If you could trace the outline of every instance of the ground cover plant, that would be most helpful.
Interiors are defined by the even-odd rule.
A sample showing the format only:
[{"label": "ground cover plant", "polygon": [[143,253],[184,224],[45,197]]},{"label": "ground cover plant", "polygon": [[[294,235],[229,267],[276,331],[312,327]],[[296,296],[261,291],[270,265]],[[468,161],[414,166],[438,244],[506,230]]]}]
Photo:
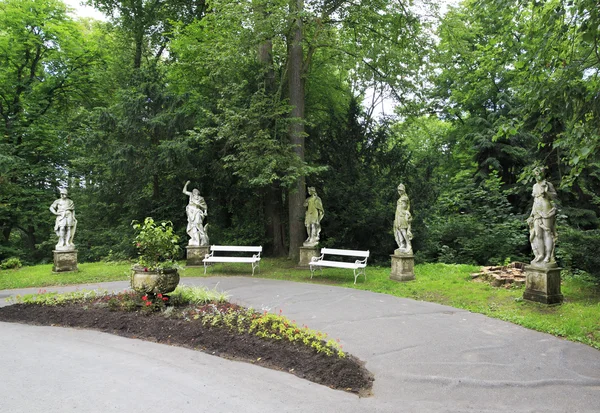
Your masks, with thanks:
[{"label": "ground cover plant", "polygon": [[113,293],[81,290],[62,294],[40,290],[38,294],[17,295],[9,300],[16,304],[0,308],[0,321],[19,322],[35,324],[96,329],[104,332],[197,349],[224,357],[251,362],[255,364],[288,372],[323,385],[363,395],[369,394],[373,378],[358,359],[344,352],[338,340],[328,338],[326,334],[309,328],[285,317],[281,311],[277,314],[242,307],[228,301],[227,294],[201,287],[178,286],[172,294],[143,295],[129,290],[118,293]]},{"label": "ground cover plant", "polygon": [[[578,274],[562,273],[562,292],[566,300],[560,306],[547,306],[522,300],[523,287],[503,288],[492,287],[488,284],[471,282],[470,274],[480,269],[476,266],[453,264],[422,264],[415,266],[416,280],[406,283],[399,283],[389,279],[390,267],[367,266],[367,281],[360,279],[354,286],[351,272],[340,269],[327,269],[310,280],[310,271],[296,268],[294,262],[284,259],[272,259],[266,258],[261,261],[261,271],[256,277],[302,282],[323,283],[343,287],[360,289],[418,300],[433,302],[480,313],[573,341],[582,342],[600,350],[600,290],[593,281]],[[0,289],[51,286],[106,281],[127,280],[129,276],[129,264],[88,263],[79,265],[80,272],[56,275],[51,273],[51,266],[38,266],[0,271]],[[249,275],[247,266],[234,264],[216,265],[209,270],[208,276],[234,276]],[[203,277],[203,268],[187,268],[180,273],[184,277]]]}]

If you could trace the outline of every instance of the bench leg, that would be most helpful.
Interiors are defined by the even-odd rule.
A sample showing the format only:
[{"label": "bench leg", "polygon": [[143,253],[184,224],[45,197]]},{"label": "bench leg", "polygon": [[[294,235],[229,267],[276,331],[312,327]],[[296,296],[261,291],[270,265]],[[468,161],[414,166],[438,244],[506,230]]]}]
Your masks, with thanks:
[{"label": "bench leg", "polygon": [[310,265],[309,266],[311,273],[311,279],[313,278],[314,272],[314,266]]},{"label": "bench leg", "polygon": [[354,279],[354,284],[356,284],[357,279],[361,274],[364,275],[365,283],[366,281],[366,270],[364,268],[358,269],[358,273],[356,269],[354,269],[354,275],[355,281]]},{"label": "bench leg", "polygon": [[259,266],[257,263],[253,262],[252,265],[252,276],[254,276],[254,274],[255,268]]},{"label": "bench leg", "polygon": [[206,275],[207,271],[208,264],[205,262],[204,265],[204,275]]}]

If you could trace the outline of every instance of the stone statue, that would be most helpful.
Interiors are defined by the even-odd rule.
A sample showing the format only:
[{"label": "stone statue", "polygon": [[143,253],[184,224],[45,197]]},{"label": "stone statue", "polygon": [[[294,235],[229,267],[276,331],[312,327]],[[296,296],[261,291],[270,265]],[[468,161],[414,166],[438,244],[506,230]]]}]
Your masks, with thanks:
[{"label": "stone statue", "polygon": [[321,227],[320,223],[324,216],[324,212],[322,202],[318,196],[314,187],[309,187],[308,190],[309,196],[304,203],[304,207],[306,207],[305,224],[308,235],[308,239],[302,244],[306,247],[313,247],[318,244]]},{"label": "stone statue", "polygon": [[544,179],[543,174],[545,168],[538,167],[533,170],[536,181],[533,187],[532,195],[534,200],[532,210],[530,216],[527,220],[530,232],[530,242],[534,254],[534,258],[531,262],[532,265],[556,266],[554,252],[557,239],[556,224],[556,208],[553,204],[554,199],[556,199],[557,194],[552,184]]},{"label": "stone statue", "polygon": [[399,253],[412,253],[412,247],[411,243],[412,237],[411,226],[412,216],[410,212],[410,201],[403,184],[399,184],[398,188],[399,200],[398,198],[393,228],[395,239],[399,248],[394,252]]},{"label": "stone statue", "polygon": [[209,240],[206,231],[208,224],[203,225],[203,221],[207,214],[207,205],[203,197],[200,196],[198,189],[194,189],[190,193],[187,188],[191,181],[187,181],[182,191],[184,194],[189,196],[189,202],[186,208],[188,223],[186,230],[190,238],[188,245],[193,246],[209,246]]},{"label": "stone statue", "polygon": [[52,204],[49,209],[56,217],[54,229],[55,232],[58,237],[58,242],[55,248],[57,250],[74,250],[75,246],[73,240],[76,231],[77,221],[75,217],[74,204],[72,200],[68,198],[68,191],[64,188],[60,190],[60,199],[55,200]]}]

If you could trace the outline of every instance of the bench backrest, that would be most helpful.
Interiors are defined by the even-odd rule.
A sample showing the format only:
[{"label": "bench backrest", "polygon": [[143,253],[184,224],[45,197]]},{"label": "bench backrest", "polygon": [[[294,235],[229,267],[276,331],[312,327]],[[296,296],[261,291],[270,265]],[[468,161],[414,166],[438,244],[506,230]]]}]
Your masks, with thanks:
[{"label": "bench backrest", "polygon": [[262,252],[262,246],[230,246],[212,245],[210,248],[211,251],[215,251],[236,252],[254,252],[254,253],[258,252],[258,253]]},{"label": "bench backrest", "polygon": [[322,248],[321,250],[321,254],[339,255],[346,256],[361,257],[365,258],[369,257],[370,253],[370,251],[355,250],[337,249],[327,248]]}]

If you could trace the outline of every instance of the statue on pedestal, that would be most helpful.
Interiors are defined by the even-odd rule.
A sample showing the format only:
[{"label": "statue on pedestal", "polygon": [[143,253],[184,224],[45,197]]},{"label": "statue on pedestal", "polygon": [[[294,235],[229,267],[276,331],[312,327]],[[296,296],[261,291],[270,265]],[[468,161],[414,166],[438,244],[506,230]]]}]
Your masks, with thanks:
[{"label": "statue on pedestal", "polygon": [[533,187],[532,195],[533,197],[533,206],[530,216],[527,220],[530,232],[530,242],[534,254],[534,258],[531,262],[532,265],[556,266],[554,252],[557,239],[556,222],[556,216],[557,210],[553,203],[557,196],[557,194],[552,184],[543,178],[544,168],[539,167],[534,169],[534,173],[536,181]]},{"label": "statue on pedestal", "polygon": [[72,200],[68,198],[68,191],[64,188],[60,190],[60,198],[53,202],[49,209],[56,217],[54,229],[55,232],[58,237],[58,242],[55,247],[56,250],[74,250],[75,246],[73,240],[76,231],[77,221],[75,217],[74,204]]},{"label": "statue on pedestal", "polygon": [[188,220],[186,231],[190,237],[188,245],[193,246],[209,246],[209,240],[206,231],[208,224],[204,225],[203,221],[207,214],[207,205],[203,197],[199,193],[198,189],[193,189],[191,193],[187,190],[190,180],[185,183],[182,193],[189,196],[189,202],[186,208],[186,212]]},{"label": "statue on pedestal", "polygon": [[313,247],[318,244],[321,228],[320,221],[323,219],[324,213],[322,202],[318,196],[314,187],[309,187],[308,189],[309,197],[305,200],[304,205],[306,207],[305,224],[308,235],[308,237],[303,244],[306,247]]},{"label": "statue on pedestal", "polygon": [[411,246],[412,235],[411,228],[412,216],[410,212],[410,201],[403,184],[399,184],[398,189],[399,199],[398,199],[393,229],[395,238],[398,248],[395,252],[398,253],[405,253],[407,254],[412,253],[412,244]]}]

